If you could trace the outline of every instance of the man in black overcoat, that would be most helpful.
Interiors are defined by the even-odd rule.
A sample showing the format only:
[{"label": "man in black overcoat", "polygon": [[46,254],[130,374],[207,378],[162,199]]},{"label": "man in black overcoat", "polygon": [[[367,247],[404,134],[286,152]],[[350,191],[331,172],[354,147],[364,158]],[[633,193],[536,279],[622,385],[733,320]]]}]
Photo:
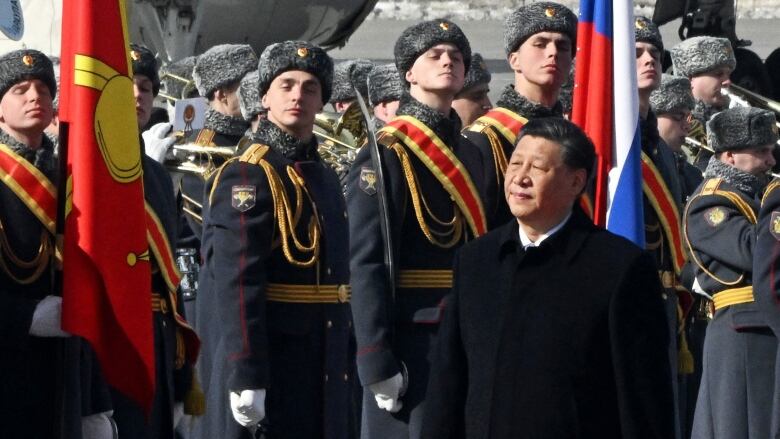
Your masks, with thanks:
[{"label": "man in black overcoat", "polygon": [[533,119],[525,126],[509,162],[505,182],[505,195],[515,219],[462,248],[455,259],[453,291],[447,305],[431,370],[423,438],[674,438],[673,398],[667,346],[668,332],[655,263],[650,255],[625,240],[593,225],[575,203],[588,180],[594,158],[593,145],[577,127],[561,118]]}]

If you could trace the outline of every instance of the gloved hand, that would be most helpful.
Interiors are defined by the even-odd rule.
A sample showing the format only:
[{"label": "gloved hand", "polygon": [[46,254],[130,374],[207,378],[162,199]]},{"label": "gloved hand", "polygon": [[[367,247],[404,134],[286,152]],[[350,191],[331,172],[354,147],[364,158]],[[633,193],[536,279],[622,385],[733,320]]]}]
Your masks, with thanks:
[{"label": "gloved hand", "polygon": [[184,402],[178,402],[174,404],[173,411],[173,425],[175,429],[185,416],[184,411]]},{"label": "gloved hand", "polygon": [[265,418],[265,405],[266,389],[258,389],[256,390],[243,390],[239,392],[230,392],[230,405],[234,419],[241,425],[245,427],[254,426],[258,424],[261,420]]},{"label": "gloved hand", "polygon": [[407,382],[404,366],[404,371],[400,372],[388,379],[369,385],[369,389],[374,393],[378,407],[392,413],[396,413],[402,409],[403,405],[400,399],[406,391]]},{"label": "gloved hand", "polygon": [[39,302],[34,311],[31,325],[29,331],[30,335],[41,337],[68,337],[71,335],[61,329],[61,315],[62,297],[49,295]]},{"label": "gloved hand", "polygon": [[161,122],[153,126],[148,130],[141,134],[145,144],[145,151],[148,156],[159,163],[163,162],[168,151],[171,146],[176,141],[176,137],[167,137],[172,130],[172,124],[165,122]]},{"label": "gloved hand", "polygon": [[698,279],[694,279],[692,289],[694,293],[699,294],[711,300],[712,300],[712,296],[709,295],[701,286],[698,281]]},{"label": "gloved hand", "polygon": [[116,426],[111,417],[113,413],[112,411],[106,411],[108,412],[99,413],[92,415],[81,417],[82,439],[113,439],[117,437]]}]

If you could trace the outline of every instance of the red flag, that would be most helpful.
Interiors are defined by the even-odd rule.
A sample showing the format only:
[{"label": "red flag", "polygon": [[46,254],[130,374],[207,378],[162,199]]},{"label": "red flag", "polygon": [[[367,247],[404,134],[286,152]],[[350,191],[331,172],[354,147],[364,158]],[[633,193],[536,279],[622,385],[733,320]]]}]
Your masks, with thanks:
[{"label": "red flag", "polygon": [[62,93],[60,115],[67,132],[67,176],[63,262],[63,328],[88,340],[95,350],[108,383],[149,410],[154,393],[155,370],[151,297],[151,271],[142,180],[141,153],[133,93],[125,0],[63,0],[63,29],[61,77]]}]

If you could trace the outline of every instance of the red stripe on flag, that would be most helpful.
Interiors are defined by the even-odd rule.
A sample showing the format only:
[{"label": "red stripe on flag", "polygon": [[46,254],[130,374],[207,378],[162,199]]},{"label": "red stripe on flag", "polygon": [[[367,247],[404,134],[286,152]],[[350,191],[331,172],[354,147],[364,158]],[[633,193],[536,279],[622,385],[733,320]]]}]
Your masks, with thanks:
[{"label": "red stripe on flag", "polygon": [[575,85],[573,99],[572,121],[582,128],[594,143],[597,156],[597,163],[595,175],[594,220],[597,225],[606,226],[608,186],[608,174],[613,165],[613,98],[612,45],[610,40],[596,31],[591,23],[580,22],[578,26],[578,47],[575,71]]}]

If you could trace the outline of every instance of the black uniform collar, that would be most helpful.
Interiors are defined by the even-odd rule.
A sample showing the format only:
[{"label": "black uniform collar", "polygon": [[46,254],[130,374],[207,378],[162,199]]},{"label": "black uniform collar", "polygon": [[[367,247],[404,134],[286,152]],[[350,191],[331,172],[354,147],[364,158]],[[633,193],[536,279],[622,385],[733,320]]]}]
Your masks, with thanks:
[{"label": "black uniform collar", "polygon": [[643,119],[640,118],[641,139],[642,150],[651,157],[657,154],[660,137],[657,125],[657,117],[651,109],[648,113],[647,118]]},{"label": "black uniform collar", "polygon": [[696,100],[694,108],[691,112],[693,117],[706,127],[706,122],[715,114],[722,110],[713,106],[702,101]]},{"label": "black uniform collar", "polygon": [[[572,206],[572,212],[570,217],[563,227],[551,236],[546,239],[537,247],[532,247],[532,249],[555,253],[562,253],[566,260],[571,260],[582,246],[588,231],[595,228],[591,220],[586,216],[577,203]],[[519,224],[514,218],[502,228],[500,232],[502,235],[500,241],[500,254],[502,257],[512,253],[519,254],[526,252],[523,248],[519,235]]]},{"label": "black uniform collar", "polygon": [[55,178],[57,168],[54,153],[54,146],[51,140],[47,136],[42,134],[43,139],[40,147],[36,149],[32,149],[27,145],[20,142],[4,131],[0,128],[0,143],[7,145],[13,151],[34,165],[37,169],[41,171],[51,180]]},{"label": "black uniform collar", "polygon": [[518,93],[515,89],[513,84],[509,84],[502,92],[497,102],[497,106],[508,109],[528,119],[544,117],[562,117],[563,114],[562,105],[558,100],[553,108],[549,108],[539,103],[535,103]]},{"label": "black uniform collar", "polygon": [[763,188],[765,184],[760,178],[751,174],[742,171],[735,167],[720,161],[714,156],[712,156],[704,173],[704,178],[721,178],[741,191],[751,198],[755,197]]},{"label": "black uniform collar", "polygon": [[273,122],[266,120],[261,120],[257,130],[250,138],[253,143],[261,143],[267,145],[271,148],[290,160],[297,161],[309,161],[320,160],[317,151],[317,141],[314,136],[307,142],[302,141],[294,137],[277,126]]},{"label": "black uniform collar", "polygon": [[459,137],[462,126],[461,121],[455,110],[451,109],[448,117],[436,110],[421,103],[408,94],[404,94],[401,98],[399,107],[396,113],[397,116],[406,115],[411,116],[417,119],[434,131],[435,134],[443,140],[445,144],[451,147],[454,146],[451,142]]},{"label": "black uniform collar", "polygon": [[210,129],[218,133],[233,136],[242,136],[250,126],[250,124],[240,116],[231,116],[223,114],[211,108],[208,108],[205,115],[205,119],[204,128]]}]

